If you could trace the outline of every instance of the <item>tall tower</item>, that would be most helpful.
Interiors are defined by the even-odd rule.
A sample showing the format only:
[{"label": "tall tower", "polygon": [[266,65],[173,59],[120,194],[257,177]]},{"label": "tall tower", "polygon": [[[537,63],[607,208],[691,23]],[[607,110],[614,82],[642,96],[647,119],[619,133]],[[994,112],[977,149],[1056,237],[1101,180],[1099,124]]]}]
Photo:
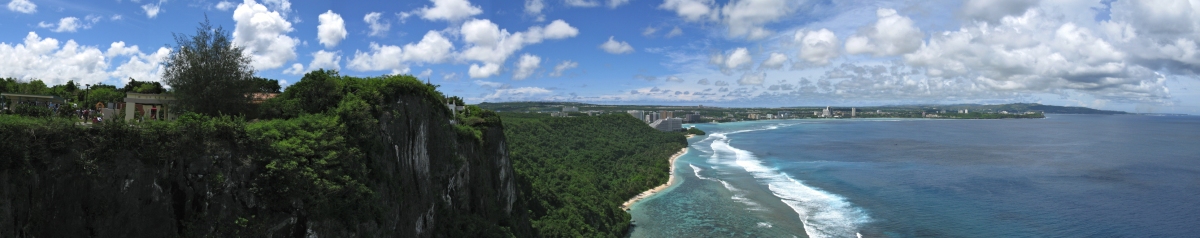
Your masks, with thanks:
[{"label": "tall tower", "polygon": [[856,117],[856,108],[852,108],[851,118],[852,117]]}]

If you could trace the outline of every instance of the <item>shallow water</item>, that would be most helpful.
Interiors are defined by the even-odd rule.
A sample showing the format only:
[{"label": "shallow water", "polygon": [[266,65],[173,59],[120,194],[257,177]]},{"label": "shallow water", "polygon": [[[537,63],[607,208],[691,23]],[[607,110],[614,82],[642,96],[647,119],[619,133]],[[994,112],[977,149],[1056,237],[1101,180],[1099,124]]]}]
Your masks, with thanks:
[{"label": "shallow water", "polygon": [[1200,117],[1049,115],[1049,119],[1019,120],[789,120],[695,125],[710,134],[689,139],[692,149],[675,163],[680,184],[632,206],[633,237],[857,237],[903,237],[926,236],[959,237],[1031,237],[1149,236],[1188,237],[1200,232],[1200,162]]}]

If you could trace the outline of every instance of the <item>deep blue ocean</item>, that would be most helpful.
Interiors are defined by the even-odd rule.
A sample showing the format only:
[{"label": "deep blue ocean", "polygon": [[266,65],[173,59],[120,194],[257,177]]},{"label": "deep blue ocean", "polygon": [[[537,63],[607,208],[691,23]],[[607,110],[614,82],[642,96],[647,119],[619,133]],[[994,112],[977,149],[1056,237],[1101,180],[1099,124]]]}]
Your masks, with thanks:
[{"label": "deep blue ocean", "polygon": [[782,120],[693,125],[710,134],[689,139],[689,151],[674,164],[680,183],[633,206],[633,237],[1076,237],[1200,237],[1200,116],[1066,115],[1049,115],[1044,119],[970,120],[880,119]]}]

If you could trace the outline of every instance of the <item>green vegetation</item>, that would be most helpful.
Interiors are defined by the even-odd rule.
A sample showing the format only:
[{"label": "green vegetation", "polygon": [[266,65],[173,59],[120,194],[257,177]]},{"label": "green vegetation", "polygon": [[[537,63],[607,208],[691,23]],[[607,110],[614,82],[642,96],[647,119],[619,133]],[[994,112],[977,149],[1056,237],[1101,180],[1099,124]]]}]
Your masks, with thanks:
[{"label": "green vegetation", "polygon": [[218,26],[214,28],[206,19],[196,30],[195,35],[174,34],[176,44],[164,64],[163,81],[172,87],[179,107],[184,110],[212,116],[219,115],[244,115],[251,112],[248,93],[254,92],[254,73],[249,56],[243,53],[243,48],[232,44],[229,32]]},{"label": "green vegetation", "polygon": [[689,134],[696,135],[703,135],[707,134],[703,131],[695,127],[691,127],[687,129],[687,133]]},{"label": "green vegetation", "polygon": [[614,114],[591,117],[554,118],[541,114],[515,113],[501,113],[510,151],[518,179],[522,183],[533,226],[538,235],[548,237],[623,237],[629,226],[630,216],[619,207],[625,201],[641,192],[667,182],[669,174],[669,157],[686,146],[686,139],[679,133],[660,132],[647,126],[641,121],[627,115]]}]

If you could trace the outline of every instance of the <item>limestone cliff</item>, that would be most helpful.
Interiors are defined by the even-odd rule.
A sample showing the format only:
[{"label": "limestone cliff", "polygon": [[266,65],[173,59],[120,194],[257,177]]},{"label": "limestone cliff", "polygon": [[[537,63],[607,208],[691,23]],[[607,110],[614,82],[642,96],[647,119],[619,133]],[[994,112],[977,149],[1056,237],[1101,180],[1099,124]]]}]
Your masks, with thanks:
[{"label": "limestone cliff", "polygon": [[[260,122],[247,123],[227,118],[204,118],[172,123],[112,124],[83,128],[61,121],[0,116],[0,237],[436,237],[473,236],[529,236],[531,229],[517,186],[499,118],[489,114],[472,125],[479,134],[472,136],[450,122],[456,117],[429,95],[400,95],[388,98],[386,105],[375,105],[372,124],[356,126],[344,122],[346,115],[323,117],[340,122],[329,131],[339,143],[295,150],[299,164],[281,164],[277,158],[283,141],[269,140],[263,133],[307,133],[280,129],[270,132],[248,128]],[[313,154],[346,157],[345,152],[354,152],[354,160],[328,160],[307,155]],[[279,175],[280,168],[294,169],[296,175]],[[345,183],[362,187],[356,190],[347,189]]]}]

